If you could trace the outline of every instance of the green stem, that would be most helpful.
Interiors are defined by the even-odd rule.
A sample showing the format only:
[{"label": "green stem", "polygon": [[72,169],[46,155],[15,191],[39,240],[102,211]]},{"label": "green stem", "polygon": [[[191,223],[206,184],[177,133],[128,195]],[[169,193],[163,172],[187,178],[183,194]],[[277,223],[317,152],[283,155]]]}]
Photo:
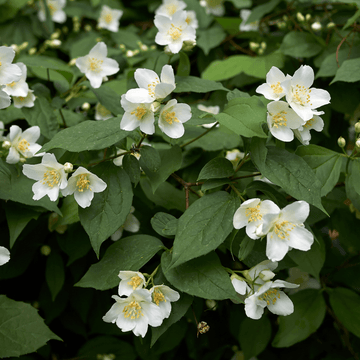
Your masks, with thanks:
[{"label": "green stem", "polygon": [[220,123],[216,122],[213,126],[200,135],[184,144],[180,145],[180,148],[182,148],[190,144],[199,139],[208,133]]},{"label": "green stem", "polygon": [[234,185],[230,184],[230,186],[234,192],[238,195],[243,202],[245,202],[245,200],[242,196],[240,192],[236,188]]}]

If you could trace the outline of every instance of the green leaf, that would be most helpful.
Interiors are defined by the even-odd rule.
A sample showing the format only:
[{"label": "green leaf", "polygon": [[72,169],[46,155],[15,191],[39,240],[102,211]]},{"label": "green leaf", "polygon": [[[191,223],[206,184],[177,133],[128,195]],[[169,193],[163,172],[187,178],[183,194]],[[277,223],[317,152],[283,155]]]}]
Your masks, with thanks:
[{"label": "green leaf", "polygon": [[161,335],[162,335],[167,331],[169,327],[179,321],[185,314],[189,308],[193,301],[193,297],[188,295],[184,293],[185,294],[180,294],[180,298],[178,301],[171,303],[171,312],[170,317],[164,320],[161,326],[152,328],[151,348],[154,345]]},{"label": "green leaf", "polygon": [[50,339],[62,340],[56,335],[44,324],[44,320],[39,316],[37,310],[29,304],[8,299],[5,295],[0,295],[0,341],[1,345],[0,350],[0,358],[13,357],[18,357],[25,354],[31,353],[35,351],[46,344]]},{"label": "green leaf", "polygon": [[261,5],[259,5],[253,8],[249,17],[246,22],[246,24],[249,24],[255,21],[259,20],[266,14],[271,12],[280,2],[280,0],[271,0]]},{"label": "green leaf", "polygon": [[330,85],[334,83],[339,81],[348,82],[356,82],[360,80],[360,58],[355,58],[357,59],[353,59],[345,60],[341,66],[337,71],[335,77],[330,84]]},{"label": "green leaf", "polygon": [[120,104],[120,100],[121,96],[114,90],[110,87],[105,85],[107,84],[105,82],[104,86],[102,86],[96,89],[91,87],[90,88],[93,93],[94,93],[98,100],[104,107],[110,111],[115,115],[123,114],[125,112],[124,111]]},{"label": "green leaf", "polygon": [[216,24],[217,25],[212,26],[212,27],[205,30],[198,30],[197,33],[197,46],[198,46],[204,51],[205,55],[208,55],[211,49],[215,48],[220,45],[223,40],[225,39],[226,35],[225,31],[222,28],[222,27]]},{"label": "green leaf", "polygon": [[271,324],[267,316],[263,316],[258,320],[254,320],[249,318],[245,318],[241,323],[239,336],[239,340],[241,348],[244,353],[244,360],[248,360],[253,357],[255,357],[265,350],[270,340],[271,336]]},{"label": "green leaf", "polygon": [[197,180],[198,181],[201,179],[205,179],[226,178],[232,176],[235,174],[232,163],[228,160],[225,158],[218,157],[209,161],[201,170]]},{"label": "green leaf", "polygon": [[351,290],[342,287],[338,287],[333,289],[330,293],[330,303],[334,312],[336,316],[345,327],[351,332],[358,337],[360,337],[360,311],[359,306],[360,300],[360,296]]},{"label": "green leaf", "polygon": [[50,231],[54,231],[55,229],[63,226],[72,224],[79,221],[78,210],[79,207],[73,195],[72,196],[68,196],[63,199],[61,208],[60,208],[62,215],[63,216],[59,216],[58,215],[56,219],[54,219],[54,223],[49,223],[49,227]]},{"label": "green leaf", "polygon": [[203,79],[193,76],[176,76],[176,87],[174,93],[192,92],[199,93],[206,93],[212,91],[221,90],[228,91],[228,89],[224,87],[221,83],[210,80]]},{"label": "green leaf", "polygon": [[59,127],[57,119],[55,114],[55,110],[50,104],[48,100],[44,98],[39,96],[35,102],[35,106],[31,108],[27,108],[23,107],[22,112],[26,120],[31,127],[36,125],[40,127],[41,133],[44,136],[49,139],[51,139],[57,134]]},{"label": "green leaf", "polygon": [[280,47],[280,51],[284,54],[289,56],[299,58],[297,57],[306,58],[312,57],[318,54],[323,48],[312,34],[305,32],[292,31],[286,34]]},{"label": "green leaf", "polygon": [[204,196],[192,204],[179,219],[177,232],[175,237],[172,256],[171,268],[177,267],[187,261],[204,255],[217,248],[223,242],[233,229],[233,215],[240,204],[239,199],[233,197],[226,192],[221,191]]},{"label": "green leaf", "polygon": [[350,18],[347,21],[342,30],[345,30],[355,22],[360,16],[360,9],[358,9],[356,13]]},{"label": "green leaf", "polygon": [[141,42],[141,38],[132,32],[128,30],[122,29],[120,29],[116,32],[111,32],[111,36],[117,45],[118,44],[123,44],[132,49],[138,48],[137,43]]},{"label": "green leaf", "polygon": [[175,268],[170,269],[170,265],[172,261],[170,252],[165,252],[162,254],[161,263],[162,269],[167,280],[176,288],[191,295],[206,299],[221,300],[232,298],[236,300],[237,296],[233,287],[228,274],[224,268],[223,268],[217,255],[213,252],[199,258],[190,261]]},{"label": "green leaf", "polygon": [[285,316],[281,316],[278,318],[279,324],[279,329],[271,345],[279,348],[292,346],[294,344],[304,340],[318,329],[322,323],[324,319],[326,311],[326,305],[321,292],[311,289],[306,289],[299,292],[290,297],[294,305],[294,311],[291,315]]},{"label": "green leaf", "polygon": [[118,285],[120,281],[118,275],[120,271],[130,270],[131,271],[139,271],[141,267],[145,265],[163,246],[162,242],[158,239],[152,236],[146,235],[135,235],[126,238],[122,238],[109,246],[101,260],[97,263],[92,265],[86,273],[76,285],[80,287],[91,287],[100,290],[106,290],[114,287]]},{"label": "green leaf", "polygon": [[134,156],[130,154],[126,154],[123,159],[123,161],[122,165],[124,169],[127,173],[130,179],[130,181],[136,185],[140,180],[141,173],[140,166],[138,159]]},{"label": "green leaf", "polygon": [[204,71],[201,76],[204,79],[218,81],[229,79],[241,73],[261,79],[265,79],[268,72],[273,65],[281,69],[284,65],[284,56],[280,53],[273,53],[268,55],[259,57],[253,57],[245,55],[233,55],[224,60],[217,60],[212,62]]},{"label": "green leaf", "polygon": [[139,162],[141,167],[145,167],[152,172],[156,172],[159,170],[161,163],[161,158],[159,152],[154,148],[150,146],[145,146],[141,147],[140,152],[141,158],[140,156]]},{"label": "green leaf", "polygon": [[255,245],[255,240],[254,240],[250,238],[246,235],[241,242],[240,245],[239,251],[237,256],[240,261],[241,261],[245,260],[252,251]]},{"label": "green leaf", "polygon": [[267,178],[275,184],[279,186],[290,195],[297,199],[305,201],[315,206],[327,214],[321,203],[321,184],[313,171],[305,161],[297,155],[273,146],[266,148],[263,140],[257,138],[253,138],[251,144],[251,158],[263,176]]},{"label": "green leaf", "polygon": [[46,281],[50,290],[52,301],[54,301],[56,297],[62,288],[64,284],[65,280],[65,275],[64,264],[61,256],[59,252],[55,251],[51,251],[50,255],[47,259],[46,265],[45,274]]},{"label": "green leaf", "polygon": [[176,233],[178,224],[178,219],[171,215],[166,213],[161,212],[157,212],[151,219],[151,224],[154,230],[160,235],[164,237],[171,238],[173,238]]},{"label": "green leaf", "polygon": [[88,120],[69,128],[64,129],[58,133],[47,143],[42,147],[41,152],[46,152],[55,148],[59,148],[74,152],[79,152],[87,150],[99,150],[113,145],[131,134],[132,133],[120,129],[119,125],[120,121],[119,118],[113,118],[106,121],[94,121]]},{"label": "green leaf", "polygon": [[204,182],[201,187],[201,191],[203,192],[228,184],[232,181],[229,179],[209,179]]},{"label": "green leaf", "polygon": [[93,169],[92,172],[99,176],[107,184],[107,188],[103,191],[95,194],[90,207],[84,209],[79,207],[79,215],[80,221],[89,236],[93,248],[97,256],[99,256],[100,246],[106,239],[117,231],[119,227],[124,224],[131,207],[133,195],[131,183],[128,176],[124,170],[114,166],[110,163],[102,163]]},{"label": "green leaf", "polygon": [[189,76],[191,67],[189,58],[187,54],[183,51],[180,51],[179,55],[180,57],[180,59],[177,70],[177,76]]},{"label": "green leaf", "polygon": [[247,137],[251,137],[255,136],[260,137],[267,137],[262,128],[261,124],[265,123],[266,119],[266,107],[256,95],[250,98],[244,97],[240,97],[230,100],[224,111],[224,112],[215,115],[216,120],[221,124],[225,126],[236,134]]},{"label": "green leaf", "polygon": [[[216,17],[215,19],[218,24],[228,33],[231,35],[237,35],[239,32],[239,27],[242,21],[242,19],[238,17]],[[240,0],[241,2],[244,0]]]}]

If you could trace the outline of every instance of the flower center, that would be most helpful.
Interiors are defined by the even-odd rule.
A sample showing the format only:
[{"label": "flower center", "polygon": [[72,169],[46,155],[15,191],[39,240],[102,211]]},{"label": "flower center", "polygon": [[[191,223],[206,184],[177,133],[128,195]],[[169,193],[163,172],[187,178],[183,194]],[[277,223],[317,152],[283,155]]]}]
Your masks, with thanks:
[{"label": "flower center", "polygon": [[276,223],[274,229],[275,234],[281,239],[284,240],[284,239],[289,237],[289,234],[291,230],[296,226],[294,225],[288,221],[283,221],[280,223]]},{"label": "flower center", "polygon": [[59,183],[60,178],[60,174],[55,170],[49,170],[44,173],[44,176],[41,182],[44,185],[46,185],[51,188],[58,185]]},{"label": "flower center", "polygon": [[25,99],[25,98],[21,96],[17,98],[21,101],[24,101]]},{"label": "flower center", "polygon": [[2,64],[0,60],[0,62],[0,67]]},{"label": "flower center", "polygon": [[272,116],[273,122],[272,126],[276,128],[277,128],[280,126],[287,126],[287,120],[285,114],[287,114],[288,113],[283,110],[278,113],[274,115],[273,114],[269,114]]},{"label": "flower center", "polygon": [[51,16],[55,13],[54,12],[58,11],[57,10],[56,6],[53,4],[48,4],[49,11]]},{"label": "flower center", "polygon": [[185,20],[188,25],[189,25],[191,21],[190,17],[187,17],[186,20]]},{"label": "flower center", "polygon": [[273,90],[275,94],[279,94],[283,93],[283,89],[280,84],[280,82],[278,82],[275,84],[270,85],[271,89]]},{"label": "flower center", "polygon": [[148,84],[148,92],[150,96],[155,97],[155,89],[156,85],[160,83],[159,79],[158,78],[157,76],[154,82],[153,80],[153,82]]},{"label": "flower center", "polygon": [[103,60],[95,59],[97,58],[90,58],[89,61],[90,62],[89,64],[91,71],[98,72],[100,72],[102,69],[101,65],[103,62]]},{"label": "flower center", "polygon": [[249,208],[246,209],[245,212],[246,217],[249,217],[248,222],[252,222],[263,219],[262,218],[262,216],[260,213],[260,204],[257,205],[257,206]]},{"label": "flower center", "polygon": [[176,116],[175,111],[169,112],[171,111],[164,111],[163,115],[162,116],[165,121],[172,126],[173,122],[180,122]]},{"label": "flower center", "polygon": [[31,144],[24,139],[23,139],[19,142],[18,146],[17,146],[20,151],[23,152],[29,149],[29,145]]},{"label": "flower center", "polygon": [[134,290],[142,284],[143,280],[142,278],[136,275],[137,276],[135,276],[130,279],[132,280],[127,283],[127,284],[131,286],[132,286],[133,290]]},{"label": "flower center", "polygon": [[76,186],[79,192],[83,192],[84,190],[88,190],[89,188],[90,180],[88,180],[87,174],[80,174],[77,181]]},{"label": "flower center", "polygon": [[104,22],[111,23],[112,21],[112,16],[109,12],[107,15],[106,13],[104,20],[106,21]]},{"label": "flower center", "polygon": [[132,115],[136,114],[135,115],[139,121],[142,120],[143,117],[147,114],[147,110],[142,106],[138,106],[135,110],[130,113]]},{"label": "flower center", "polygon": [[303,128],[311,128],[314,122],[314,118],[313,118],[309,120],[303,125]]},{"label": "flower center", "polygon": [[293,85],[292,90],[293,101],[298,104],[304,106],[312,105],[310,102],[310,95],[311,91],[310,89],[305,87],[306,86],[298,85],[298,84],[294,87]]},{"label": "flower center", "polygon": [[159,306],[159,303],[162,302],[166,302],[166,300],[163,294],[159,289],[155,289],[153,295],[153,300],[156,304],[157,305]]},{"label": "flower center", "polygon": [[263,294],[258,297],[259,300],[263,300],[266,301],[267,305],[269,305],[272,303],[273,306],[276,302],[278,297],[280,300],[280,292],[276,289],[270,289]]},{"label": "flower center", "polygon": [[[13,82],[7,85],[7,86],[12,87],[13,87],[17,84],[16,83],[14,80]],[[1,66],[1,62],[0,64]]]},{"label": "flower center", "polygon": [[140,305],[137,301],[134,300],[124,307],[123,311],[125,319],[126,318],[135,319],[140,317],[140,315],[143,316],[143,314],[141,310],[142,309]]},{"label": "flower center", "polygon": [[172,4],[167,6],[166,7],[167,11],[169,15],[173,15],[176,11],[177,9],[176,5]]},{"label": "flower center", "polygon": [[180,38],[182,33],[182,31],[181,27],[177,27],[173,24],[171,24],[171,27],[168,33],[174,41]]}]

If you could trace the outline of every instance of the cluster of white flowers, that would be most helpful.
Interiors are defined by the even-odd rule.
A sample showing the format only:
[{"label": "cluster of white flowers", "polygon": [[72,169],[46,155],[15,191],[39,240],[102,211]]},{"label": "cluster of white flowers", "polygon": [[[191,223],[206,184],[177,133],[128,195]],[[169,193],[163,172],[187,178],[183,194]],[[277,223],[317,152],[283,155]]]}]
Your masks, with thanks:
[{"label": "cluster of white flowers", "polygon": [[261,318],[266,307],[274,314],[285,316],[290,315],[294,310],[294,306],[291,300],[280,288],[297,288],[299,285],[280,280],[271,281],[275,275],[273,271],[278,265],[279,263],[266,260],[248,270],[240,271],[242,276],[234,273],[231,276],[231,280],[235,290],[244,299],[245,305],[245,312],[248,317],[256,320]]},{"label": "cluster of white flowers", "polygon": [[309,251],[314,241],[314,237],[312,233],[305,228],[304,223],[309,214],[310,209],[308,203],[304,201],[297,201],[281,209],[273,202],[269,200],[262,200],[255,198],[244,201],[236,211],[233,218],[233,224],[236,229],[240,229],[246,226],[246,233],[251,239],[255,240],[267,236],[266,256],[272,261],[281,261],[290,249],[294,248],[303,251]]},{"label": "cluster of white flowers", "polygon": [[168,136],[172,138],[180,138],[185,132],[183,124],[191,118],[191,109],[189,105],[185,104],[178,104],[176,99],[171,100],[161,109],[161,101],[175,89],[175,78],[173,68],[169,65],[164,65],[161,72],[160,79],[154,71],[140,68],[136,70],[134,76],[139,88],[129,90],[121,98],[121,104],[125,111],[119,127],[123,130],[131,131],[138,127],[146,134],[154,134],[155,130],[155,118],[154,113],[160,111],[159,115],[158,124],[159,128]]},{"label": "cluster of white flowers", "polygon": [[[323,129],[324,123],[320,116],[325,112],[315,110],[318,108],[329,103],[330,103],[330,94],[325,90],[321,89],[311,88],[314,80],[314,70],[309,66],[305,65],[301,65],[299,69],[295,72],[293,76],[286,75],[280,70],[273,66],[266,76],[266,83],[259,86],[255,91],[261,94],[267,99],[274,100],[267,105],[268,113],[267,120],[270,131],[274,137],[282,141],[289,142],[294,139],[294,134],[302,144],[308,145],[311,138],[310,130],[313,129],[319,132]],[[285,96],[287,102],[279,100]]]},{"label": "cluster of white flowers", "polygon": [[40,164],[33,165],[25,164],[23,167],[23,174],[29,178],[38,181],[32,185],[32,190],[34,194],[33,200],[38,200],[47,195],[52,202],[58,200],[60,189],[63,196],[74,194],[74,197],[77,203],[83,208],[89,207],[94,196],[94,193],[102,192],[106,189],[107,185],[104,181],[81,166],[74,172],[69,180],[67,179],[68,173],[72,171],[72,164],[68,163],[62,164],[58,163],[54,154],[45,153]]},{"label": "cluster of white flowers", "polygon": [[155,12],[155,16],[154,23],[158,30],[155,38],[155,42],[160,45],[167,45],[169,51],[174,54],[179,52],[182,49],[192,48],[197,43],[195,42],[196,36],[196,30],[198,27],[198,23],[195,12],[190,10],[188,11],[183,10],[187,5],[186,3],[180,0],[163,0],[162,4]]},{"label": "cluster of white flowers", "polygon": [[[59,23],[64,23],[66,20],[66,15],[63,9],[66,5],[66,0],[46,0],[46,4],[48,8],[51,17],[54,22]],[[40,21],[45,22],[46,20],[46,15],[45,8],[42,0],[39,2],[40,8],[38,13],[38,17]]]},{"label": "cluster of white flowers", "polygon": [[169,318],[171,311],[171,303],[179,300],[180,296],[178,292],[173,290],[165,285],[155,285],[149,290],[145,288],[147,284],[143,273],[132,271],[120,271],[118,276],[121,280],[119,284],[118,291],[119,296],[115,295],[111,297],[117,301],[104,316],[103,319],[105,322],[114,323],[124,332],[129,331],[133,331],[134,335],[145,337],[149,325],[155,327],[160,326],[165,318]]},{"label": "cluster of white flowers", "polygon": [[119,21],[122,15],[123,15],[123,10],[113,9],[105,5],[102,6],[102,7],[100,16],[98,20],[98,28],[103,28],[108,30],[112,32],[117,32],[119,28]]}]

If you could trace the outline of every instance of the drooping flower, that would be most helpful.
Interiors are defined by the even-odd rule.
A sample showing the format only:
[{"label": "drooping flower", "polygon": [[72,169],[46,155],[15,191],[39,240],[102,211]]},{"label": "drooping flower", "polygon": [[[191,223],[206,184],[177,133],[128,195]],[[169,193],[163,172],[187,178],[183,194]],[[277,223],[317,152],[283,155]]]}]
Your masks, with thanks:
[{"label": "drooping flower", "polygon": [[176,88],[175,82],[175,78],[173,68],[169,65],[164,65],[161,72],[160,79],[154,71],[146,69],[141,68],[136,70],[134,75],[137,85],[140,87],[136,89],[130,89],[125,95],[126,100],[133,103],[137,104],[146,103],[151,103],[157,100],[162,100],[172,92]]},{"label": "drooping flower", "polygon": [[158,124],[160,129],[168,136],[172,138],[179,138],[183,136],[185,131],[183,123],[189,120],[192,115],[190,106],[186,104],[178,104],[176,99],[172,99],[164,106],[160,113],[159,118]]},{"label": "drooping flower", "polygon": [[[310,130],[314,130],[318,132],[322,131],[324,127],[324,122],[321,117],[317,115],[312,115],[314,116],[310,120],[306,121],[306,123],[297,129],[293,129],[293,131],[297,139],[304,145],[309,145],[311,138]],[[319,114],[323,114],[323,112],[319,112]]]},{"label": "drooping flower", "polygon": [[294,134],[292,130],[300,127],[304,125],[305,121],[292,109],[289,106],[286,102],[280,100],[271,102],[267,106],[268,113],[267,114],[267,121],[269,129],[272,135],[276,138],[280,140],[286,142],[291,142],[294,138]]},{"label": "drooping flower", "polygon": [[237,293],[241,295],[245,295],[251,291],[251,289],[247,283],[245,279],[240,276],[236,274],[232,274],[230,279],[234,288]]},{"label": "drooping flower", "polygon": [[13,95],[14,107],[19,108],[26,107],[30,108],[34,106],[34,102],[36,98],[36,97],[33,93],[34,91],[30,89],[29,90],[26,96],[25,97],[19,96],[20,97],[14,96]]},{"label": "drooping flower", "polygon": [[159,306],[158,306],[151,301],[151,293],[145,289],[136,289],[126,298],[121,298],[116,295],[111,296],[117,301],[103,317],[104,322],[115,323],[123,331],[133,331],[134,335],[145,337],[149,325],[155,327],[160,326],[163,320],[163,314]]},{"label": "drooping flower", "polygon": [[22,73],[21,77],[18,81],[14,81],[10,83],[5,86],[4,90],[8,95],[15,96],[20,96],[25,97],[27,96],[29,91],[29,87],[27,83],[26,82],[27,73],[27,69],[26,65],[20,62],[15,64],[19,67]]},{"label": "drooping flower", "polygon": [[200,5],[204,7],[207,14],[210,14],[221,17],[222,16],[225,14],[224,0],[200,0]]},{"label": "drooping flower", "polygon": [[45,154],[39,154],[35,155],[35,153],[41,149],[41,147],[38,143],[37,145],[36,142],[40,136],[40,128],[37,126],[33,126],[29,128],[23,132],[20,127],[16,125],[11,125],[9,133],[7,137],[11,144],[8,155],[5,161],[10,164],[15,164],[19,162],[21,156],[25,158],[30,158],[34,156],[41,156]]},{"label": "drooping flower", "polygon": [[113,117],[112,113],[102,105],[100,103],[96,103],[98,104],[95,107],[95,119],[98,120],[107,120]]},{"label": "drooping flower", "polygon": [[150,291],[152,298],[153,301],[160,309],[164,318],[168,318],[170,316],[171,310],[171,302],[174,302],[179,300],[180,296],[180,294],[176,291],[165,285],[156,285],[151,288]]},{"label": "drooping flower", "polygon": [[5,85],[13,82],[19,81],[21,77],[22,72],[19,66],[15,64],[11,64],[15,56],[15,51],[10,47],[0,46],[0,85]]},{"label": "drooping flower", "polygon": [[233,224],[235,229],[240,229],[246,226],[246,233],[250,238],[255,240],[260,238],[263,234],[262,230],[265,226],[264,221],[264,214],[278,214],[280,211],[279,207],[273,202],[269,200],[262,201],[258,198],[254,198],[245,201],[241,205],[236,211],[233,218]]},{"label": "drooping flower", "polygon": [[239,30],[242,31],[257,31],[259,27],[259,21],[255,21],[248,24],[246,23],[251,14],[251,10],[246,9],[242,9],[240,12],[240,16],[242,20],[241,25],[240,23]]},{"label": "drooping flower", "polygon": [[119,28],[119,21],[122,15],[123,15],[123,10],[113,9],[103,4],[100,16],[98,20],[98,27],[100,28],[104,28],[108,30],[113,32],[117,32]]},{"label": "drooping flower", "polygon": [[294,111],[305,121],[310,120],[315,115],[319,115],[319,112],[314,109],[330,103],[330,94],[326,90],[311,88],[314,80],[314,71],[309,65],[301,65],[299,69],[294,74],[292,78],[286,80],[281,84],[286,93],[286,100]]},{"label": "drooping flower", "polygon": [[121,280],[118,287],[118,292],[120,296],[128,296],[134,291],[137,289],[142,289],[146,283],[144,275],[140,272],[130,271],[120,271],[118,275],[118,276]]},{"label": "drooping flower", "polygon": [[10,260],[10,251],[6,248],[2,246],[0,246],[0,266],[5,264],[6,263]]},{"label": "drooping flower", "polygon": [[127,217],[124,224],[112,235],[111,234],[111,238],[114,242],[115,241],[119,240],[122,236],[123,232],[123,230],[134,233],[138,232],[140,228],[140,223],[138,219],[132,214],[135,210],[135,209],[132,205],[130,211],[130,212]]},{"label": "drooping flower", "polygon": [[98,193],[104,191],[108,185],[104,181],[94,174],[90,172],[86,169],[80,166],[72,175],[68,181],[67,187],[62,190],[62,194],[65,196],[73,194],[75,199],[79,206],[83,208],[89,207],[94,196],[94,193]]},{"label": "drooping flower", "polygon": [[59,190],[66,188],[67,184],[67,175],[64,170],[64,166],[58,163],[56,159],[54,154],[45,153],[40,164],[33,165],[25,164],[23,166],[23,174],[29,178],[38,181],[32,185],[32,190],[34,194],[33,200],[38,200],[47,195],[48,195],[51,201],[57,201],[59,194]]},{"label": "drooping flower", "polygon": [[264,215],[264,222],[263,233],[268,235],[267,236],[266,256],[273,261],[279,261],[283,259],[287,252],[293,248],[303,251],[308,251],[313,243],[314,237],[312,233],[304,227],[304,223],[310,212],[309,204],[304,201],[296,201],[282,209],[279,214],[268,214]]},{"label": "drooping flower", "polygon": [[181,49],[183,45],[183,42],[188,40],[195,41],[196,37],[195,30],[193,27],[189,26],[186,21],[187,17],[187,11],[180,10],[173,15],[171,19],[165,16],[161,15],[156,15],[154,21],[155,26],[157,27],[159,31],[156,35],[155,42],[160,45],[167,45],[172,53],[178,53]]},{"label": "drooping flower", "polygon": [[291,78],[289,75],[285,76],[283,72],[276,67],[274,65],[269,71],[266,76],[266,83],[263,84],[257,87],[255,91],[263,95],[267,99],[276,101],[280,99],[286,95],[285,89],[280,84],[287,79]]},{"label": "drooping flower", "polygon": [[162,5],[155,10],[155,14],[158,15],[162,15],[171,18],[177,11],[185,9],[187,5],[186,3],[180,0],[163,0],[163,1]]},{"label": "drooping flower", "polygon": [[155,126],[154,124],[155,120],[153,111],[151,109],[151,103],[135,103],[131,102],[126,99],[126,94],[121,95],[121,104],[125,111],[120,123],[120,129],[128,131],[132,131],[139,126],[141,131],[147,134],[154,134],[155,130]]},{"label": "drooping flower", "polygon": [[[63,9],[66,5],[66,0],[46,0],[46,3],[49,9],[50,15],[53,21],[59,23],[64,23],[66,20],[66,15]],[[43,22],[46,21],[46,14],[44,6],[42,1],[40,1],[40,9],[38,13],[38,16],[39,20]]]},{"label": "drooping flower", "polygon": [[101,85],[104,77],[108,75],[113,75],[119,71],[119,66],[117,62],[113,59],[107,58],[107,45],[103,42],[99,42],[90,50],[89,54],[83,57],[79,57],[76,61],[76,65],[85,76],[89,79],[90,83],[93,88],[99,88]]}]

